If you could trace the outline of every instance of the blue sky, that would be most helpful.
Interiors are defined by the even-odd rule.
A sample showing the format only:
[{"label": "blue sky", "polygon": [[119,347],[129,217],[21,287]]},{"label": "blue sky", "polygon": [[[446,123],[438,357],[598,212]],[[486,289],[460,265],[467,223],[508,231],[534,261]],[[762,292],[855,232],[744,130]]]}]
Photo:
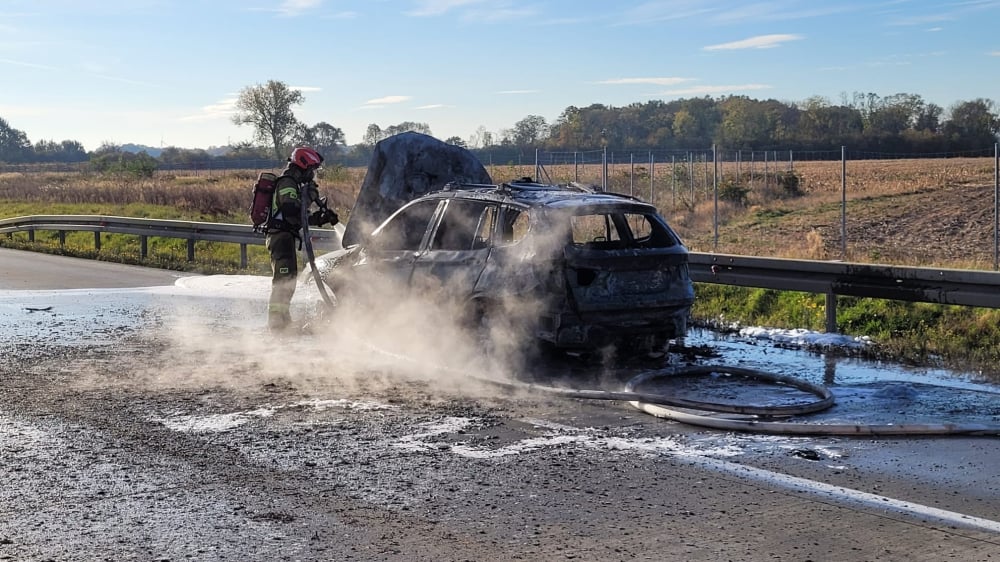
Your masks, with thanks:
[{"label": "blue sky", "polygon": [[203,148],[251,139],[252,129],[231,124],[232,105],[240,89],[276,79],[302,91],[306,101],[294,110],[300,120],[310,125],[323,121],[342,128],[350,145],[360,141],[369,123],[385,127],[408,121],[427,123],[436,137],[469,139],[480,127],[495,134],[529,115],[540,115],[552,124],[568,106],[612,105],[703,96],[740,95],[795,103],[819,95],[836,103],[855,92],[916,94],[947,109],[954,102],[985,98],[1000,102],[1000,0],[840,0],[834,3],[811,0],[604,0],[0,0],[0,117],[32,140],[78,140],[90,151],[105,142]]}]

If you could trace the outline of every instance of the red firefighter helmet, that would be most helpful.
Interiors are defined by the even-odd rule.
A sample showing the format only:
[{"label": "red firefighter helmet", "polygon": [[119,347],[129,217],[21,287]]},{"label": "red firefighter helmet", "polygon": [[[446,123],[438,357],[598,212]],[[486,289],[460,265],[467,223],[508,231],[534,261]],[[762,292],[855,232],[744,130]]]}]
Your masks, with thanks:
[{"label": "red firefighter helmet", "polygon": [[322,164],[323,158],[318,152],[311,148],[307,147],[299,147],[294,149],[289,159],[293,163],[304,170],[306,170],[318,167]]}]

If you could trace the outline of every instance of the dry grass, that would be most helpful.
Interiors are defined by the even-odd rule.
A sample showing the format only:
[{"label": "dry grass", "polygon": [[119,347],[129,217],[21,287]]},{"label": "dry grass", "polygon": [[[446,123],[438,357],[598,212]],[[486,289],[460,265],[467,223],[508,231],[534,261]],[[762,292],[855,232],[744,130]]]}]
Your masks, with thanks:
[{"label": "dry grass", "polygon": [[[869,160],[847,162],[846,192],[842,190],[840,161],[795,162],[793,168],[801,183],[795,195],[774,182],[775,170],[788,171],[788,162],[772,164],[767,176],[758,163],[751,178],[748,164],[719,163],[719,181],[748,188],[745,201],[719,201],[716,207],[712,170],[700,163],[695,165],[613,166],[609,168],[609,190],[653,201],[693,251],[801,258],[958,267],[993,268],[994,166],[993,158],[955,158],[947,159]],[[142,179],[81,173],[0,174],[0,200],[20,205],[5,204],[1,216],[34,208],[53,213],[70,204],[97,213],[127,212],[147,216],[246,223],[245,211],[256,170],[158,173]],[[364,177],[365,168],[333,168],[324,170],[319,179],[323,192],[346,221]],[[542,178],[557,182],[575,181],[600,185],[601,165],[545,167]],[[493,180],[499,182],[537,175],[533,165],[487,166]],[[840,200],[846,197],[846,218]]]}]

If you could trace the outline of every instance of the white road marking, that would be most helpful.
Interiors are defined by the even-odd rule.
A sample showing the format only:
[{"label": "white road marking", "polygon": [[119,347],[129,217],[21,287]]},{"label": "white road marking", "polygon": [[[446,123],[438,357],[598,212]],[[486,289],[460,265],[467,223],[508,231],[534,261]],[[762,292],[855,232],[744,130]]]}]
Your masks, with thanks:
[{"label": "white road marking", "polygon": [[822,496],[829,501],[841,504],[855,505],[881,512],[889,512],[916,518],[931,520],[944,524],[976,529],[994,533],[1000,533],[1000,522],[910,502],[798,477],[708,457],[695,453],[675,455],[686,459],[696,465],[718,471],[774,484],[793,491]]}]

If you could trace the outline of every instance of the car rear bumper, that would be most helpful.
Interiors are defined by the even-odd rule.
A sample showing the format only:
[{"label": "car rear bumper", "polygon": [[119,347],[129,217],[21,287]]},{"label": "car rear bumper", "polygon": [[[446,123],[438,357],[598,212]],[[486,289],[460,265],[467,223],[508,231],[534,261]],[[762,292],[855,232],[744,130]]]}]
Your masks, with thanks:
[{"label": "car rear bumper", "polygon": [[572,313],[554,314],[543,317],[539,331],[540,338],[560,348],[570,349],[595,348],[633,339],[651,336],[664,340],[683,337],[686,333],[691,304],[638,310],[619,311],[612,313],[590,314],[585,320]]}]

